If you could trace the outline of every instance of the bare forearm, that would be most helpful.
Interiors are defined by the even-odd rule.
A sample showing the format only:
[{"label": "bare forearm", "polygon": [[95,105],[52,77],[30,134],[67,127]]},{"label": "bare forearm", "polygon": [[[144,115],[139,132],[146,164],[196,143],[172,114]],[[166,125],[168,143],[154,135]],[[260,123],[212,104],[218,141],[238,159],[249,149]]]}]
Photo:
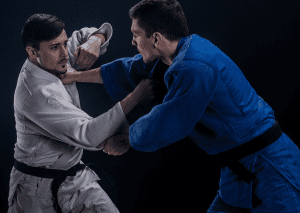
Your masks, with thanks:
[{"label": "bare forearm", "polygon": [[103,84],[103,80],[101,74],[101,67],[100,67],[98,68],[97,68],[85,71],[78,71],[76,74],[76,81],[79,82],[83,82],[98,83]]},{"label": "bare forearm", "polygon": [[130,112],[132,112],[136,107],[138,103],[138,102],[134,96],[134,95],[135,94],[131,93],[129,95],[125,97],[121,102],[120,100],[120,104],[126,117],[128,116]]}]

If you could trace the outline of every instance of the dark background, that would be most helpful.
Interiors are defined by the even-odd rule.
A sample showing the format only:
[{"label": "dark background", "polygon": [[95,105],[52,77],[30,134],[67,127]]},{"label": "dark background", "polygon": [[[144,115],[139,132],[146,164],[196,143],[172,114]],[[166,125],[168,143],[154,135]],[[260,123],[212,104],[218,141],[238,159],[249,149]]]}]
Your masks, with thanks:
[{"label": "dark background", "polygon": [[[258,0],[215,1],[201,0],[180,0],[181,4],[186,16],[191,34],[197,34],[210,40],[230,57],[241,69],[250,83],[261,97],[274,109],[276,118],[279,122],[283,130],[299,146],[300,142],[298,135],[299,105],[300,88],[298,78],[299,72],[299,37],[300,5],[299,1],[285,0],[270,1]],[[102,166],[118,187],[106,191],[122,213],[147,212],[206,212],[214,198],[218,189],[220,171],[216,168],[212,168],[209,162],[205,161],[200,150],[192,142],[183,140],[152,153],[142,152],[131,149],[124,156],[113,157],[101,152],[84,151],[83,162],[88,163],[96,163]],[[131,0],[123,1],[119,0],[79,1],[74,0],[48,1],[14,1],[1,2],[1,27],[0,91],[1,95],[0,126],[1,134],[0,161],[1,165],[0,212],[6,212],[8,207],[7,203],[10,173],[13,163],[14,145],[16,141],[15,126],[13,111],[13,96],[19,71],[26,58],[21,42],[21,37],[20,33],[24,23],[29,16],[36,13],[46,13],[56,15],[66,23],[66,30],[68,37],[75,30],[88,26],[100,27],[102,23],[109,22],[113,27],[113,35],[107,52],[101,57],[102,63],[107,63],[117,58],[133,56],[139,52],[131,44],[132,35],[130,31],[131,20],[128,16],[128,10],[139,0]],[[115,104],[110,98],[102,85],[89,83],[78,83],[82,109],[94,117],[106,111]]]}]

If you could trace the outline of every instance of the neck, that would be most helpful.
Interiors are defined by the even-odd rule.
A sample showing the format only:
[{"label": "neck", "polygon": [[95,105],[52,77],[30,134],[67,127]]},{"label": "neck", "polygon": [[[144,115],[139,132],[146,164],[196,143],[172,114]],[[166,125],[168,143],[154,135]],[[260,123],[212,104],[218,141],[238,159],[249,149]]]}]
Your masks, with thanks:
[{"label": "neck", "polygon": [[33,64],[42,69],[45,69],[42,67],[41,66],[37,61],[38,60],[33,60],[32,58],[28,58]]},{"label": "neck", "polygon": [[49,72],[49,73],[54,75],[60,79],[62,78],[62,74],[60,73],[58,73],[54,71],[49,70],[42,66],[42,64],[41,64],[36,60],[34,60],[31,58],[28,59],[35,65],[41,69],[45,70],[45,71]]},{"label": "neck", "polygon": [[162,55],[161,59],[165,64],[170,65],[172,64],[174,57],[175,59],[175,54],[179,41],[179,40],[177,41],[173,41],[166,43],[166,44],[162,49],[161,51]]}]

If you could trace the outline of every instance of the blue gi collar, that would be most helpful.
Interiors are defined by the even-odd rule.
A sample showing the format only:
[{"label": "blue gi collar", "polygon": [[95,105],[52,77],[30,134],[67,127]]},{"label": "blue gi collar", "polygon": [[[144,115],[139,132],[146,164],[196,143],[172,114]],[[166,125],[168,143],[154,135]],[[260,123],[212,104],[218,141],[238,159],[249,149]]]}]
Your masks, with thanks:
[{"label": "blue gi collar", "polygon": [[189,38],[187,37],[182,37],[179,42],[176,49],[174,57],[175,58],[178,54],[181,48],[187,40]]},{"label": "blue gi collar", "polygon": [[[158,66],[163,66],[164,71],[162,72],[165,73],[166,73],[166,71],[169,66],[167,65],[163,65],[160,61],[160,59],[158,59],[153,63],[155,63],[152,70],[151,71],[148,76],[148,78],[153,78],[153,72],[155,68],[158,68]],[[178,54],[179,53],[181,48],[185,43],[189,37],[182,37],[179,42],[176,49],[174,56],[174,60]]]}]

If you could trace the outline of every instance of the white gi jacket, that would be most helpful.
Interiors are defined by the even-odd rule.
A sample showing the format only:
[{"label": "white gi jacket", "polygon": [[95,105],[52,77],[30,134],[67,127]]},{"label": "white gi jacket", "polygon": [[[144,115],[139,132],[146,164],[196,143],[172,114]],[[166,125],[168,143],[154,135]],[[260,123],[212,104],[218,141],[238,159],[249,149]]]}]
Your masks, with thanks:
[{"label": "white gi jacket", "polygon": [[[107,138],[119,131],[122,126],[127,124],[126,118],[123,112],[119,102],[107,112],[95,118],[93,118],[81,110],[79,97],[75,82],[64,86],[59,78],[34,65],[31,61],[27,59],[24,64],[19,75],[14,97],[14,109],[16,125],[17,139],[14,150],[14,155],[15,159],[30,166],[66,170],[80,162],[83,153],[83,149],[94,151],[100,150],[98,146]],[[98,33],[107,34],[107,40],[100,48],[100,55],[105,54],[110,39],[112,35],[112,28],[110,24],[106,23],[99,28],[84,28],[79,31],[74,31],[68,42],[69,58],[69,63],[73,68],[75,64],[75,59],[73,55],[77,47],[86,42],[91,35]],[[100,180],[98,176],[90,169],[87,166],[84,170],[77,172],[76,176],[67,178],[61,185],[58,191],[58,200],[65,192],[75,191],[85,186],[95,180]],[[52,179],[34,177],[20,172],[13,167],[11,172],[9,190],[8,206],[12,206],[13,197],[20,180],[29,179],[49,189]],[[35,194],[46,194],[41,190],[36,190]],[[48,195],[53,196],[50,192]]]}]

